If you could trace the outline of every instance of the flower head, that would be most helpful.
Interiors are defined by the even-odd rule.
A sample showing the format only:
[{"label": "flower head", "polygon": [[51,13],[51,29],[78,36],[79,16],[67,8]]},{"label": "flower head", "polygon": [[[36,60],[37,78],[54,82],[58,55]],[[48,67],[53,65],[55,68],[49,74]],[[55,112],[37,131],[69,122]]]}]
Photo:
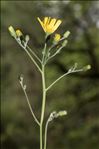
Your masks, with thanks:
[{"label": "flower head", "polygon": [[58,20],[54,18],[47,17],[46,16],[42,22],[39,17],[37,18],[43,29],[45,33],[49,35],[53,33],[53,31],[54,33],[56,29],[57,31],[57,29],[62,22],[61,20]]},{"label": "flower head", "polygon": [[22,32],[18,29],[17,28],[16,33],[17,37],[21,37],[23,35]]},{"label": "flower head", "polygon": [[54,42],[59,42],[60,38],[61,38],[60,34],[55,34],[54,38]]}]

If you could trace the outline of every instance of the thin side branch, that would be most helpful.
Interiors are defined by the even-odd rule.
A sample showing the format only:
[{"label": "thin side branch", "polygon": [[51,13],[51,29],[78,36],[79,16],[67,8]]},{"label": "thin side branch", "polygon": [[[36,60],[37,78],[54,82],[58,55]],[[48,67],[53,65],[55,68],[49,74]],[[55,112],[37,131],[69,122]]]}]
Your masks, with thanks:
[{"label": "thin side branch", "polygon": [[25,89],[24,88],[24,87],[21,83],[21,86],[26,98],[30,111],[36,123],[40,126],[40,124],[34,113],[30,103],[29,100],[28,96]]},{"label": "thin side branch", "polygon": [[41,74],[42,72],[42,70],[41,69],[34,59],[25,47],[25,46],[22,45],[20,41],[18,41],[15,37],[15,39],[19,45],[23,48],[32,61],[38,69]]},{"label": "thin side branch", "polygon": [[59,51],[64,47],[60,47],[54,54],[50,56],[47,60],[48,61],[61,52]]},{"label": "thin side branch", "polygon": [[70,70],[66,73],[61,76],[52,83],[46,90],[47,91],[60,80],[64,77],[68,75],[69,74],[77,72],[80,72],[84,70],[82,69],[77,69],[79,70],[74,70],[70,71]]},{"label": "thin side branch", "polygon": [[27,47],[29,51],[33,54],[36,59],[41,63],[41,60],[40,59],[31,48],[27,45],[26,47]]}]

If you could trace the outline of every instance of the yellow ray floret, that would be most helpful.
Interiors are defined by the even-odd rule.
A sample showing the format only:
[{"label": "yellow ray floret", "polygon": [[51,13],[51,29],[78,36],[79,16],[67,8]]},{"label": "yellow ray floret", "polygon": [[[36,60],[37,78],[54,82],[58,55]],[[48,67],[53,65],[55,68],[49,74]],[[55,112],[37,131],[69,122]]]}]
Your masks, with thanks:
[{"label": "yellow ray floret", "polygon": [[61,20],[58,20],[54,18],[47,17],[46,16],[42,22],[41,19],[39,17],[37,18],[43,29],[45,33],[49,34],[53,34],[51,33],[55,32],[55,30],[59,27],[62,22]]}]

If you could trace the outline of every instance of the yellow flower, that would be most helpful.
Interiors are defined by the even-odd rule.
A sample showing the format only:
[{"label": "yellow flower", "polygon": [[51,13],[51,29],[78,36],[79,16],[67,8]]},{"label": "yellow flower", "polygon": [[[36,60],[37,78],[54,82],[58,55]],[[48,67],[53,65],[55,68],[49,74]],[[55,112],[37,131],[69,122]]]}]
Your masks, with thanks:
[{"label": "yellow flower", "polygon": [[59,41],[61,37],[60,34],[55,34],[54,39],[55,42],[58,42]]},{"label": "yellow flower", "polygon": [[60,25],[62,22],[61,20],[58,20],[54,18],[53,19],[49,17],[45,17],[43,21],[41,21],[39,17],[37,18],[43,29],[45,33],[49,34],[48,35],[53,33],[53,31],[54,33],[56,29],[57,31],[57,29]]},{"label": "yellow flower", "polygon": [[18,29],[17,28],[16,33],[17,37],[21,37],[23,35],[22,32]]}]

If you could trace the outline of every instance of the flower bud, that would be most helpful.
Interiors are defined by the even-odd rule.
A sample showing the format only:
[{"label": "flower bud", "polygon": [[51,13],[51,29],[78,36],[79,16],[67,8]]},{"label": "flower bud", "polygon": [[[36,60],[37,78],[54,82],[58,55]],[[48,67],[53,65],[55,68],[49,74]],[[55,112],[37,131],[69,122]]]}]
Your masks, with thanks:
[{"label": "flower bud", "polygon": [[20,84],[23,84],[23,75],[22,74],[18,77]]},{"label": "flower bud", "polygon": [[84,67],[83,70],[86,71],[91,69],[91,65],[88,65]]},{"label": "flower bud", "polygon": [[59,34],[55,34],[54,39],[55,44],[56,43],[59,42],[59,41],[61,37],[61,35]]},{"label": "flower bud", "polygon": [[26,90],[26,85],[23,85],[23,89]]},{"label": "flower bud", "polygon": [[91,65],[87,65],[87,70],[91,69]]},{"label": "flower bud", "polygon": [[63,36],[66,38],[70,35],[70,31],[66,31]]},{"label": "flower bud", "polygon": [[23,36],[22,32],[18,29],[17,28],[16,33],[17,37],[19,37]]},{"label": "flower bud", "polygon": [[66,46],[68,41],[66,40],[64,40],[62,44],[62,47],[65,47]]},{"label": "flower bud", "polygon": [[67,115],[67,111],[63,110],[65,111],[59,111],[57,114],[57,116],[62,116]]},{"label": "flower bud", "polygon": [[25,37],[25,41],[28,42],[30,38],[29,35],[26,35]]},{"label": "flower bud", "polygon": [[8,29],[11,35],[11,36],[16,37],[16,33],[13,27],[11,26],[9,26]]}]

